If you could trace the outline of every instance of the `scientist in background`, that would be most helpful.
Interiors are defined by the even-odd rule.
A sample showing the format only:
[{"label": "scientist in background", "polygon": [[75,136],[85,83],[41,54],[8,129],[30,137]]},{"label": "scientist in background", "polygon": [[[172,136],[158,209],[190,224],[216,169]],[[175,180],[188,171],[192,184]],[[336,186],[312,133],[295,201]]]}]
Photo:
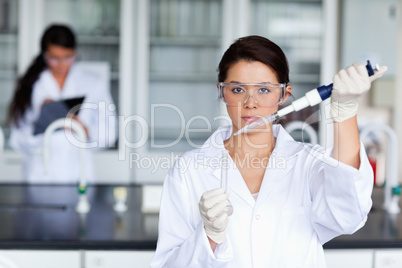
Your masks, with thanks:
[{"label": "scientist in background", "polygon": [[[23,175],[28,183],[76,183],[79,178],[80,165],[79,148],[75,146],[67,139],[65,131],[57,131],[53,133],[50,143],[50,159],[48,171],[44,173],[42,149],[44,140],[44,134],[34,134],[35,125],[41,113],[42,107],[45,103],[80,97],[85,97],[80,110],[74,118],[83,126],[87,135],[87,141],[97,145],[95,149],[113,146],[116,139],[116,120],[109,120],[116,116],[115,109],[108,87],[101,78],[83,69],[75,63],[76,55],[76,37],[70,28],[64,25],[51,25],[45,31],[42,37],[40,54],[36,57],[24,75],[18,80],[14,96],[9,108],[9,121],[11,128],[10,144],[13,149],[24,152]],[[88,149],[86,162],[87,178],[90,182],[95,180],[95,175],[91,150]]]}]

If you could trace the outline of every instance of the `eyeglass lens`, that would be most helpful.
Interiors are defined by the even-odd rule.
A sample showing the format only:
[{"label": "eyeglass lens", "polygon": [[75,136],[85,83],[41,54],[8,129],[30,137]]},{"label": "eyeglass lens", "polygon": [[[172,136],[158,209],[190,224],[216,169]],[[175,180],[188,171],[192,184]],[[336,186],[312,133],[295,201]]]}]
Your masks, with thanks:
[{"label": "eyeglass lens", "polygon": [[54,66],[58,65],[62,63],[67,64],[72,64],[75,59],[75,55],[70,55],[63,58],[51,56],[49,56],[47,54],[46,59],[47,63],[52,66]]},{"label": "eyeglass lens", "polygon": [[248,96],[252,96],[254,101],[260,106],[267,107],[271,107],[275,106],[280,103],[281,95],[282,90],[280,86],[269,86],[271,85],[263,86],[255,86],[233,85],[223,85],[223,95],[225,103],[231,106],[241,106],[245,104],[251,98]]}]

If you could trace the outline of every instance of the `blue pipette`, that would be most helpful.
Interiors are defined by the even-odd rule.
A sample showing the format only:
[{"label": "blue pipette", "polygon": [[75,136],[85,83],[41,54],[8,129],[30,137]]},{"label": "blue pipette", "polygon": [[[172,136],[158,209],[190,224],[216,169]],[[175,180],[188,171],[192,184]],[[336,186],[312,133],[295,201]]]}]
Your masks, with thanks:
[{"label": "blue pipette", "polygon": [[[294,111],[298,111],[305,108],[309,106],[314,106],[320,103],[331,96],[333,85],[332,83],[330,84],[321,86],[315,89],[309,91],[302,97],[292,102],[291,104],[275,113],[269,115],[261,118],[254,122],[244,127],[235,133],[234,136],[245,133],[276,120],[281,117],[290,113]],[[370,61],[367,61],[366,69],[367,69],[369,76],[374,75],[374,70],[371,65]],[[379,71],[380,67],[376,64],[375,70]]]}]

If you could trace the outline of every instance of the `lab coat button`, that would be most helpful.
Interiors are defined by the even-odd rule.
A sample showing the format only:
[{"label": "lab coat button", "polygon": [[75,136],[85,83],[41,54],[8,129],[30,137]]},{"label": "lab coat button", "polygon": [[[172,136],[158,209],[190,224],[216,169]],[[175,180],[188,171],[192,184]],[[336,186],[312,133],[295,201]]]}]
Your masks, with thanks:
[{"label": "lab coat button", "polygon": [[256,215],[255,218],[256,220],[260,220],[260,215]]}]

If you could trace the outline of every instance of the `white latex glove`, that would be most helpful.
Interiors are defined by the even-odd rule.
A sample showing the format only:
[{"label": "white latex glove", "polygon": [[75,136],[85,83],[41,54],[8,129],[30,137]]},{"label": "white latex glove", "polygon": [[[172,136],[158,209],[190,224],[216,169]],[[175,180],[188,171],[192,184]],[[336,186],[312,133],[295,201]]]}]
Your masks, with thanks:
[{"label": "white latex glove", "polygon": [[357,112],[359,99],[371,88],[371,82],[382,76],[388,69],[386,66],[381,66],[379,71],[375,71],[374,75],[369,77],[366,67],[360,63],[354,63],[353,65],[339,71],[333,78],[333,90],[331,96],[331,117],[336,122],[341,122],[354,116]]},{"label": "white latex glove", "polygon": [[205,231],[208,237],[215,242],[219,244],[223,243],[225,239],[226,234],[226,230],[228,223],[228,217],[233,214],[233,209],[228,199],[229,193],[222,188],[218,188],[203,193],[199,203],[199,207],[201,216],[204,221],[204,225]]}]

